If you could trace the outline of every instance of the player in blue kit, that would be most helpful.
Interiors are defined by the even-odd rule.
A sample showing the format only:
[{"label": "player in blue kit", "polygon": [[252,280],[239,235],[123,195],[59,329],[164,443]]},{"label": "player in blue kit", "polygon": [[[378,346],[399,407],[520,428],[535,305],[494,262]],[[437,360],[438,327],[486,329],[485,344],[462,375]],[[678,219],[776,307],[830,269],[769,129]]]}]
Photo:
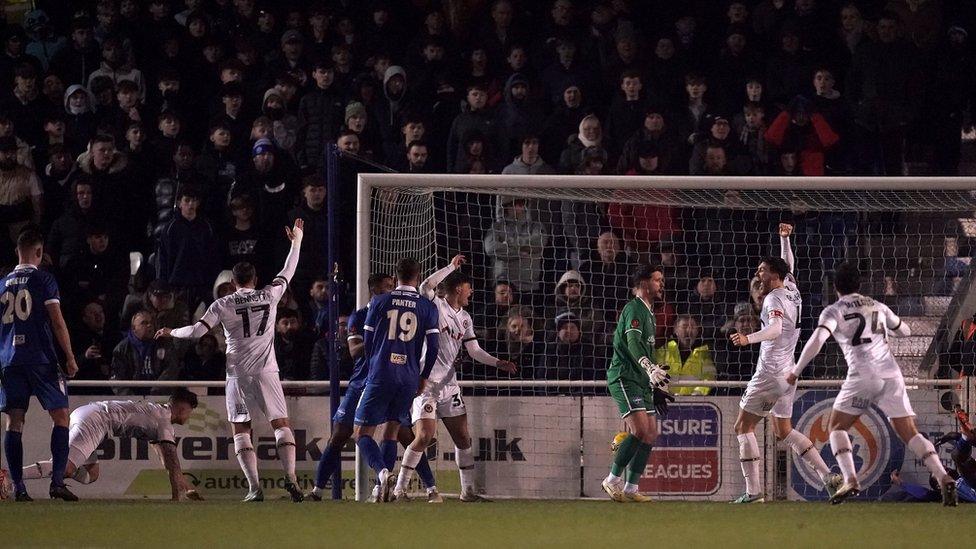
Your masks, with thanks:
[{"label": "player in blue kit", "polygon": [[365,387],[355,415],[357,445],[371,468],[376,471],[381,487],[381,494],[377,501],[388,501],[395,481],[373,436],[376,426],[387,422],[382,439],[396,441],[402,415],[409,409],[414,398],[422,390],[436,359],[438,348],[438,313],[436,307],[418,292],[421,266],[415,259],[403,259],[398,262],[396,270],[398,286],[392,293],[372,298],[364,327],[364,348],[368,369]]},{"label": "player in blue kit", "polygon": [[[78,370],[61,310],[58,286],[52,274],[38,269],[43,255],[43,236],[37,229],[25,229],[18,237],[16,246],[19,263],[15,269],[0,281],[0,386],[0,409],[7,414],[9,420],[3,443],[10,476],[13,481],[16,501],[31,501],[23,481],[23,453],[22,434],[30,397],[35,396],[54,421],[51,436],[52,466],[50,498],[77,502],[77,497],[66,488],[63,479],[68,457],[69,419],[67,394],[64,376],[73,377]],[[54,343],[55,339],[66,358],[65,371],[61,371]]]},{"label": "player in blue kit", "polygon": [[[364,354],[363,336],[365,321],[369,309],[368,305],[350,314],[347,323],[348,334],[347,343],[350,355],[355,361],[355,366],[346,391],[332,420],[332,433],[321,456],[317,467],[314,488],[306,497],[314,501],[320,501],[327,482],[340,467],[342,449],[353,433],[353,424],[355,411],[363,391],[368,371],[367,361]],[[371,298],[391,292],[393,288],[393,277],[386,274],[375,273],[370,276],[367,282]],[[396,457],[396,441],[384,440],[381,445],[381,451],[388,469],[392,470]],[[397,435],[403,444],[404,434],[408,437],[405,446],[409,443],[413,435],[409,429],[410,421],[403,422],[401,417],[401,427]],[[433,475],[428,464],[424,472],[418,467],[418,471],[428,488],[433,487]]]}]

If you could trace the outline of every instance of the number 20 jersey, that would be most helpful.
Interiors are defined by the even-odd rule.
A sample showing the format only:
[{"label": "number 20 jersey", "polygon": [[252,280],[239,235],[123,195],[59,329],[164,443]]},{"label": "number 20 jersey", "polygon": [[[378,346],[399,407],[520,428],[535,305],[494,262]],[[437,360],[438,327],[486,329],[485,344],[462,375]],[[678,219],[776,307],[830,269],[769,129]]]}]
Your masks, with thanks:
[{"label": "number 20 jersey", "polygon": [[273,347],[274,342],[277,305],[285,291],[287,284],[283,278],[277,277],[271,284],[259,289],[241,288],[236,292],[214,301],[199,322],[212,329],[218,323],[222,324],[226,339],[226,377],[231,378],[255,375],[272,372],[279,372]]},{"label": "number 20 jersey", "polygon": [[0,366],[5,368],[11,366],[53,365],[58,363],[46,305],[59,302],[59,292],[54,276],[31,265],[24,264],[18,266],[0,282],[0,342]]},{"label": "number 20 jersey", "polygon": [[858,377],[887,379],[901,377],[901,369],[890,350],[887,339],[887,327],[890,319],[894,321],[893,329],[897,329],[901,322],[885,304],[877,302],[871,298],[856,293],[846,295],[824,309],[819,318],[819,326],[829,330],[841,348],[848,366],[848,377]]}]

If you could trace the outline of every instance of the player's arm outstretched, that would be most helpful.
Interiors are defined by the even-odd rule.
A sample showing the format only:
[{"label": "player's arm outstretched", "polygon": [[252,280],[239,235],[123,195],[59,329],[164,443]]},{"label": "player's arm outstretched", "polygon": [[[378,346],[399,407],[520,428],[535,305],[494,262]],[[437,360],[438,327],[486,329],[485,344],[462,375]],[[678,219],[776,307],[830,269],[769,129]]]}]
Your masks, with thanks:
[{"label": "player's arm outstretched", "polygon": [[786,223],[780,223],[778,227],[781,248],[780,252],[780,256],[787,264],[790,273],[787,276],[795,278],[795,272],[796,264],[795,257],[790,240],[793,229],[793,225]]},{"label": "player's arm outstretched", "polygon": [[164,466],[168,472],[169,479],[171,486],[172,495],[171,499],[174,501],[180,501],[184,495],[189,500],[202,500],[203,498],[187,483],[183,474],[175,443],[172,441],[158,441],[157,446]]},{"label": "player's arm outstretched", "polygon": [[294,222],[293,228],[285,227],[286,236],[291,243],[290,248],[283,267],[281,271],[276,275],[275,279],[283,279],[287,284],[291,282],[298,265],[303,234],[304,223],[302,218],[297,218]]},{"label": "player's arm outstretched", "polygon": [[459,254],[452,258],[451,262],[446,266],[436,271],[423,281],[420,286],[419,291],[426,299],[433,300],[436,296],[436,289],[439,284],[453,272],[466,263],[466,256]]}]

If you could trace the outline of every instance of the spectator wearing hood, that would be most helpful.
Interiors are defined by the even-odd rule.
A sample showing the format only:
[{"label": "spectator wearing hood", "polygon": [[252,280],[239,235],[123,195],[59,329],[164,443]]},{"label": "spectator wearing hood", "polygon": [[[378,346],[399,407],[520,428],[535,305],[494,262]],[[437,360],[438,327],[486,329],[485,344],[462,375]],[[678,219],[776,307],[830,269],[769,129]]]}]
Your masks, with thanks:
[{"label": "spectator wearing hood", "polygon": [[506,166],[500,173],[510,175],[541,175],[554,174],[555,170],[548,164],[544,161],[540,155],[540,141],[538,135],[531,133],[526,133],[521,140],[521,154],[515,157],[512,163]]},{"label": "spectator wearing hood", "polygon": [[479,131],[484,137],[485,143],[491,151],[497,151],[498,135],[495,121],[487,109],[487,101],[488,97],[486,88],[480,84],[468,85],[465,107],[456,117],[452,123],[447,142],[447,171],[451,173],[458,173],[458,165],[467,153],[464,141],[466,136],[470,135],[472,131]]},{"label": "spectator wearing hood", "polygon": [[526,134],[540,131],[543,123],[543,115],[539,106],[534,103],[529,81],[521,73],[515,73],[510,76],[506,82],[504,90],[504,100],[497,108],[495,116],[501,144],[503,148],[500,153],[504,158],[517,153],[521,147],[520,139]]},{"label": "spectator wearing hood", "polygon": [[576,173],[584,158],[584,152],[591,148],[602,152],[602,155],[605,161],[607,154],[604,145],[604,133],[600,119],[594,114],[587,114],[580,122],[578,126],[578,133],[570,137],[559,158],[559,173],[570,174]]},{"label": "spectator wearing hood", "polygon": [[590,112],[583,106],[583,95],[579,84],[571,82],[564,87],[561,93],[561,99],[554,111],[546,120],[543,126],[541,141],[543,157],[550,165],[557,165],[561,154],[570,139],[578,130],[581,121]]},{"label": "spectator wearing hood", "polygon": [[495,221],[484,238],[484,251],[492,260],[492,268],[494,280],[508,280],[519,293],[530,293],[538,290],[541,282],[543,253],[548,242],[548,237],[541,222],[534,221],[524,199],[511,197],[502,197]]},{"label": "spectator wearing hood", "polygon": [[68,87],[64,95],[63,103],[66,114],[65,124],[66,128],[65,134],[66,138],[79,143],[87,143],[93,135],[97,126],[98,120],[94,112],[95,99],[93,94],[83,86],[76,84]]},{"label": "spectator wearing hood", "polygon": [[765,138],[773,147],[798,151],[800,172],[805,176],[823,176],[825,172],[825,155],[827,150],[837,144],[839,138],[821,114],[817,112],[811,112],[811,102],[803,96],[795,96],[786,109],[775,118],[766,131]]},{"label": "spectator wearing hood", "polygon": [[[657,349],[655,353],[655,361],[659,364],[670,366],[669,372],[673,380],[688,381],[710,381],[715,380],[717,374],[710,347],[700,339],[700,327],[695,318],[689,315],[681,315],[676,320],[673,337],[663,346]],[[696,387],[682,387],[674,389],[674,394],[679,395],[706,396],[712,392],[712,388],[703,386]]]},{"label": "spectator wearing hood", "polygon": [[299,124],[299,133],[298,140],[301,147],[296,151],[299,164],[321,168],[323,164],[323,153],[326,143],[333,140],[342,124],[343,112],[342,99],[334,86],[335,74],[331,61],[323,60],[313,65],[312,75],[315,85],[300,99],[298,112]]},{"label": "spectator wearing hood", "polygon": [[407,83],[407,74],[404,68],[398,65],[392,65],[385,70],[382,84],[383,96],[377,101],[375,109],[379,132],[385,147],[388,143],[396,143],[401,140],[400,124],[403,114],[409,111],[412,101],[411,95]]},{"label": "spectator wearing hood", "polygon": [[[548,321],[568,312],[576,319],[579,327],[590,339],[595,333],[604,333],[606,327],[598,321],[597,312],[594,307],[593,301],[587,292],[588,287],[585,283],[581,274],[575,270],[567,270],[559,279],[545,309],[545,317]],[[549,325],[550,330],[555,326]]]},{"label": "spectator wearing hood", "polygon": [[[155,339],[156,325],[150,312],[141,311],[132,316],[131,327],[122,340],[114,349],[111,364],[111,381],[170,381],[180,379],[182,371],[179,353],[172,338]],[[116,395],[137,395],[164,394],[170,389],[162,388],[117,388],[113,389]]]}]

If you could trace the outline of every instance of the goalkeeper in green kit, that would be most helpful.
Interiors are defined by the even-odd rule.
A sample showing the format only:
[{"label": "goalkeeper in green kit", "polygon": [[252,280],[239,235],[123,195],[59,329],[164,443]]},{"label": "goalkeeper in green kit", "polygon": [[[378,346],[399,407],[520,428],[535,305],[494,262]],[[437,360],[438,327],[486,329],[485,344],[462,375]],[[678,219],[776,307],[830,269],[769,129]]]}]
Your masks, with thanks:
[{"label": "goalkeeper in green kit", "polygon": [[601,485],[614,502],[646,502],[652,499],[638,492],[638,482],[644,472],[653,444],[659,433],[655,414],[666,415],[668,401],[675,400],[666,390],[670,378],[666,371],[667,366],[659,366],[653,363],[656,324],[652,306],[655,300],[663,300],[664,276],[661,267],[642,266],[631,275],[631,287],[634,298],[626,304],[620,315],[613,337],[613,355],[607,374],[608,389],[630,433],[616,451],[609,475]]}]

